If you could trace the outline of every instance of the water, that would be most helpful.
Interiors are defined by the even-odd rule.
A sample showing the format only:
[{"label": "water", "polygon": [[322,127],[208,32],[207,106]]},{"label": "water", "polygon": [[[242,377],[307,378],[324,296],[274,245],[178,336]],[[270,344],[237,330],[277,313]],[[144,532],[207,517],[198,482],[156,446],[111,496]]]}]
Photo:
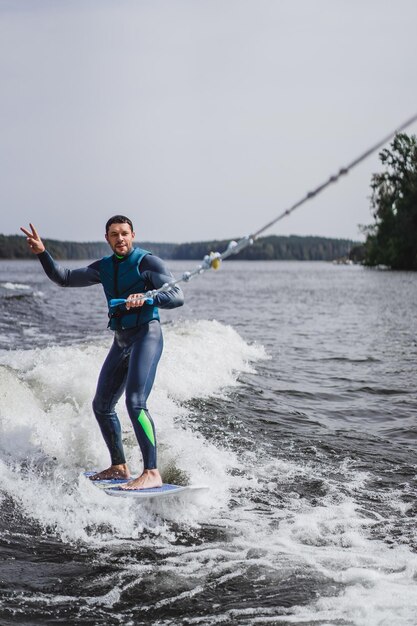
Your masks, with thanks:
[{"label": "water", "polygon": [[[99,370],[111,341],[101,288],[63,290],[47,281],[37,260],[0,263],[1,348],[0,353],[0,473],[1,479],[0,624],[191,625],[416,626],[417,622],[416,447],[417,429],[416,340],[417,276],[322,263],[274,262],[230,262],[185,286],[187,304],[180,310],[163,313],[165,350],[149,405],[158,427],[161,469],[165,480],[209,484],[212,490],[199,501],[138,504],[106,496],[80,476],[86,469],[106,467],[108,458],[90,407]],[[120,408],[130,465],[139,471],[139,458],[123,403]],[[170,265],[176,274],[191,266],[177,261]]]}]

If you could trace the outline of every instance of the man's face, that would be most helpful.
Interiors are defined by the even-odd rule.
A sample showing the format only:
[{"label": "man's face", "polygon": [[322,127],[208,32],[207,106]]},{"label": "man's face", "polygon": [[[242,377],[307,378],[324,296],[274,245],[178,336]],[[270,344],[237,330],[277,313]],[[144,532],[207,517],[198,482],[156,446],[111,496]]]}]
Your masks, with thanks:
[{"label": "man's face", "polygon": [[111,224],[105,237],[114,253],[119,256],[126,256],[131,251],[135,234],[131,229],[129,223],[114,223]]}]

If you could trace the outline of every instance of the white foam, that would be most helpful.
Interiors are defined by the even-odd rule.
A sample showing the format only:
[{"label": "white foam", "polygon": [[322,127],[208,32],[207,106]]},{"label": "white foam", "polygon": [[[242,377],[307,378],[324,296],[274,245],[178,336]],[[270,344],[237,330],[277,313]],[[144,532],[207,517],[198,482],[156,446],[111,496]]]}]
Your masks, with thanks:
[{"label": "white foam", "polygon": [[[31,516],[44,525],[52,525],[63,538],[86,539],[88,526],[108,524],[115,536],[136,536],[145,520],[150,525],[150,513],[143,509],[144,520],[126,502],[122,528],[120,524],[120,504],[97,490],[84,479],[79,482],[78,477],[83,470],[108,467],[108,454],[91,409],[98,374],[109,347],[109,338],[100,343],[50,347],[25,351],[5,351],[0,354],[0,421],[2,433],[0,441],[2,484]],[[239,372],[250,370],[249,360],[263,357],[263,348],[249,346],[230,328],[214,322],[187,323],[165,329],[165,351],[149,406],[156,421],[159,445],[159,464],[163,473],[174,468],[188,474],[191,483],[215,484],[219,487],[205,498],[205,507],[222,507],[227,502],[229,483],[226,470],[238,461],[228,452],[218,449],[200,435],[177,423],[187,412],[180,402],[220,392],[225,386],[236,385]],[[141,471],[140,456],[124,404],[120,402],[119,414],[125,434],[128,460],[133,470]],[[183,510],[172,511],[173,515],[192,523],[198,518],[201,507],[190,506]],[[229,348],[227,358],[221,358],[225,345]],[[170,515],[169,504],[163,506],[165,515]]]},{"label": "white foam", "polygon": [[10,282],[6,282],[4,283],[0,283],[0,287],[10,290],[31,290],[31,286],[26,284],[16,283]]},{"label": "white foam", "polygon": [[236,372],[253,372],[251,361],[256,361],[266,357],[263,346],[247,344],[231,326],[226,326],[216,321],[201,320],[194,322],[186,322],[165,331],[165,339],[166,345],[163,358],[158,376],[158,386],[163,387],[170,396],[179,401],[186,401],[192,398],[205,397],[219,393],[226,387],[236,386],[237,382]]},{"label": "white foam", "polygon": [[[305,572],[306,578],[317,575],[335,584],[333,591],[308,605],[291,607],[284,616],[264,614],[253,619],[254,624],[273,623],[316,624],[321,626],[325,624],[347,623],[357,626],[415,626],[417,613],[417,596],[415,592],[417,572],[417,555],[406,545],[391,546],[372,537],[372,530],[381,520],[372,512],[368,512],[358,505],[355,496],[360,488],[365,488],[366,475],[362,472],[356,472],[346,463],[340,467],[344,488],[340,491],[340,481],[327,478],[325,469],[312,465],[302,465],[281,461],[259,466],[257,477],[260,484],[264,484],[269,476],[279,476],[279,482],[286,483],[296,475],[312,479],[321,479],[326,485],[329,493],[313,505],[294,494],[288,496],[284,507],[275,510],[267,523],[262,524],[262,532],[253,532],[252,538],[249,529],[259,529],[255,522],[256,516],[248,509],[243,516],[240,508],[235,524],[245,524],[244,537],[265,552],[264,565],[269,569],[275,568],[280,573],[289,562],[291,567]],[[271,493],[279,490],[279,484],[270,482]],[[238,617],[239,612],[235,612],[233,617]]]},{"label": "white foam", "polygon": [[[146,539],[165,556],[161,569],[195,580],[191,595],[204,588],[208,571],[214,581],[244,576],[249,563],[272,578],[286,572],[327,581],[321,597],[307,605],[288,608],[279,615],[274,608],[233,610],[212,618],[212,623],[226,623],[232,620],[255,624],[282,623],[329,625],[347,623],[356,626],[414,626],[417,609],[416,595],[417,557],[407,545],[390,546],[372,538],[372,528],[381,521],[373,511],[368,512],[358,504],[357,495],[366,489],[367,473],[356,470],[348,458],[338,466],[338,476],[329,477],[319,459],[314,463],[262,457],[255,449],[234,454],[209,442],[204,436],[187,427],[188,410],[185,403],[197,398],[224,394],[238,383],[239,373],[252,370],[254,361],[265,356],[262,347],[248,345],[233,329],[216,322],[198,321],[165,327],[165,350],[149,405],[157,426],[160,466],[164,473],[173,467],[189,474],[190,482],[215,485],[202,504],[179,507],[167,501],[149,507],[106,496],[80,475],[83,470],[107,466],[108,455],[90,407],[99,370],[109,347],[109,341],[25,351],[0,352],[0,481],[2,489],[16,500],[25,512],[42,525],[52,528],[63,540],[106,543],[139,537],[146,526]],[[178,544],[164,519],[191,525],[208,521],[227,535],[227,540],[211,541],[202,546]],[[321,480],[327,493],[314,503],[282,488],[295,480]],[[119,412],[125,432],[127,456],[133,468],[140,470],[138,450],[123,402]],[[393,490],[390,505],[397,518],[403,504]],[[117,594],[90,599],[92,604],[117,602]],[[182,591],[163,601],[168,605],[182,600]],[[146,574],[141,563],[129,566],[138,576]],[[272,507],[277,493],[282,506]],[[232,492],[234,507],[227,506]]]}]

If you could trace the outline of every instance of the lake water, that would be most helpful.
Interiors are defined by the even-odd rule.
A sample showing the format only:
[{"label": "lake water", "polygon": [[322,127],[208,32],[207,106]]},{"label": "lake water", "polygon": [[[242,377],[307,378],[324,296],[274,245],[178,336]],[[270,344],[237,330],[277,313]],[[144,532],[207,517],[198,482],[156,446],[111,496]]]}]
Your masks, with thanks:
[{"label": "lake water", "polygon": [[[37,260],[0,262],[0,493],[0,624],[161,625],[190,625],[415,626],[417,622],[417,381],[417,274],[367,270],[361,267],[301,262],[226,262],[220,271],[207,273],[185,285],[186,304],[180,309],[162,313],[165,349],[149,404],[158,431],[160,468],[165,480],[210,485],[210,491],[199,500],[139,504],[102,493],[81,476],[84,471],[108,466],[108,456],[91,409],[97,376],[112,339],[107,327],[105,300],[101,288],[63,289],[49,282]],[[130,467],[140,471],[139,455],[123,402],[119,403]],[[194,267],[188,262],[171,262],[175,275]],[[81,263],[65,262],[69,268]]]}]

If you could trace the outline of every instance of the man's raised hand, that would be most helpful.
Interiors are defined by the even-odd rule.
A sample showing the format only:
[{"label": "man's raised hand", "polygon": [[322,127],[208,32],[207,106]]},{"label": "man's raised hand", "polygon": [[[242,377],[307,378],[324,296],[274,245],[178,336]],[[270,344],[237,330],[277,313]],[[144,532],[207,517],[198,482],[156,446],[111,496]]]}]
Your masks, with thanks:
[{"label": "man's raised hand", "polygon": [[21,226],[21,231],[26,235],[28,244],[31,250],[35,254],[39,254],[45,251],[45,247],[36,229],[32,223],[30,223],[31,232]]}]

